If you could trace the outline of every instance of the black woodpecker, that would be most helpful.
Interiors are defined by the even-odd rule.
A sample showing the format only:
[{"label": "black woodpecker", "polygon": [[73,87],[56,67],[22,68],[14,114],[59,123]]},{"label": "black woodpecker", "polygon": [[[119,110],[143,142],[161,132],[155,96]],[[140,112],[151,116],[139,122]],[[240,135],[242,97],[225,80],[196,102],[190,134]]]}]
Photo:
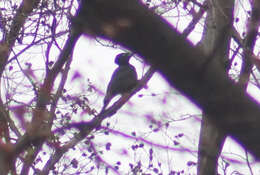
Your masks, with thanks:
[{"label": "black woodpecker", "polygon": [[115,63],[119,66],[118,67],[113,73],[110,81],[107,88],[106,94],[104,100],[104,104],[103,108],[104,110],[111,100],[111,99],[117,95],[121,94],[121,95],[130,91],[136,86],[138,82],[137,78],[137,74],[135,68],[135,67],[130,64],[129,65],[129,60],[133,54],[131,53],[121,53],[117,55],[115,59]]}]

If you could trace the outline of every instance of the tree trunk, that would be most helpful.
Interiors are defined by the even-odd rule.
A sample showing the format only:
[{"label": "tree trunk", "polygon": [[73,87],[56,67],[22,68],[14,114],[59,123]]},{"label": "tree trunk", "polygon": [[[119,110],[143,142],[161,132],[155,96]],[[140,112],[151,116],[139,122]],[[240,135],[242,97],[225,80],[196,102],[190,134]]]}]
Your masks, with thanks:
[{"label": "tree trunk", "polygon": [[[214,51],[214,57],[210,59],[215,59],[220,62],[221,65],[223,65],[223,71],[227,72],[226,68],[228,67],[228,59],[230,39],[231,39],[230,30],[232,28],[233,20],[233,12],[234,0],[209,0],[207,5],[208,7],[204,30],[202,39],[200,45],[202,49],[206,55],[210,55]],[[204,113],[202,117],[202,121],[200,135],[198,153],[198,166],[197,175],[210,175],[217,174],[218,170],[218,159],[222,149],[226,136],[226,135],[222,128],[218,128],[212,121],[208,120],[208,116]]]}]

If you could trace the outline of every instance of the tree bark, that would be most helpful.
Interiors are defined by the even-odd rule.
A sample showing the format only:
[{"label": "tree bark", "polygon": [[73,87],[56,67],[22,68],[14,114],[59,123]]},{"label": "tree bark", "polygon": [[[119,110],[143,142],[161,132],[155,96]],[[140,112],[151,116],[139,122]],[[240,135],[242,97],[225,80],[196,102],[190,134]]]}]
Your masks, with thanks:
[{"label": "tree bark", "polygon": [[[205,54],[209,54],[215,51],[214,57],[211,58],[219,62],[222,66],[224,71],[227,73],[228,64],[229,60],[228,58],[229,52],[229,48],[231,37],[231,32],[233,21],[233,12],[234,0],[209,0],[207,4],[208,9],[204,28],[203,35],[200,45]],[[204,112],[202,119],[200,134],[198,153],[198,167],[197,174],[202,175],[206,175],[213,174],[217,175],[218,171],[218,159],[222,150],[223,145],[226,137],[226,133],[224,132],[222,128],[216,127],[214,123],[207,119],[211,117],[208,117]]]}]

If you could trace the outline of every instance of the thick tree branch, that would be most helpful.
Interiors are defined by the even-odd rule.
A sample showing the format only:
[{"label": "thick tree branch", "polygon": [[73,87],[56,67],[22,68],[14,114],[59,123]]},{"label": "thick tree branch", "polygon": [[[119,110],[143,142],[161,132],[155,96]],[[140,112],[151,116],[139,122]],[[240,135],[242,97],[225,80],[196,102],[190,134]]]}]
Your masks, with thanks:
[{"label": "thick tree branch", "polygon": [[84,1],[77,15],[78,22],[84,27],[86,33],[108,39],[120,44],[139,54],[148,62],[161,72],[169,83],[174,87],[179,90],[210,116],[209,119],[216,124],[216,126],[222,128],[235,139],[239,142],[258,158],[260,158],[260,142],[258,138],[260,137],[260,105],[250,97],[244,93],[242,89],[235,85],[232,81],[228,79],[222,67],[217,60],[211,59],[213,55],[205,56],[200,49],[194,47],[182,37],[173,27],[160,17],[149,10],[137,0],[126,0],[122,4],[120,0],[90,0]]},{"label": "thick tree branch", "polygon": [[[2,41],[0,43],[0,76],[1,78],[9,57],[10,53],[11,50],[14,45],[18,35],[27,18],[31,13],[35,7],[37,7],[39,0],[23,0],[20,6],[17,10],[11,25],[9,33],[6,33],[3,35],[7,37]],[[10,167],[8,164],[12,165],[12,160],[14,155],[12,153],[12,148],[11,146],[6,144],[5,147],[11,147],[9,148],[10,150],[8,151],[4,150],[4,145],[1,146],[3,146],[0,150],[0,172],[4,175],[8,173]],[[5,116],[1,114],[1,120],[5,121],[5,123],[1,122],[1,124],[3,124],[7,126],[6,121],[7,119],[3,117]],[[4,107],[5,106],[1,106],[3,113]]]}]

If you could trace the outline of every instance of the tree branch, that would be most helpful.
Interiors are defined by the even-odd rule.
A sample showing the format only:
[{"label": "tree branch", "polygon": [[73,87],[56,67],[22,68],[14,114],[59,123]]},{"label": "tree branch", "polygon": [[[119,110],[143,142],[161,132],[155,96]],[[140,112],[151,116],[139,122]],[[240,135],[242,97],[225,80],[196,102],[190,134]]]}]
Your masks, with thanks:
[{"label": "tree branch", "polygon": [[68,39],[64,47],[63,52],[61,52],[57,61],[54,65],[53,67],[46,76],[44,82],[39,91],[39,95],[37,98],[38,102],[37,100],[36,108],[33,113],[33,118],[30,126],[27,130],[25,134],[21,137],[19,139],[16,143],[13,150],[13,154],[18,155],[24,150],[32,143],[38,143],[38,144],[45,140],[46,136],[49,136],[47,131],[42,131],[41,127],[44,127],[43,123],[49,120],[49,114],[47,110],[46,109],[46,105],[51,102],[50,101],[50,94],[55,80],[58,74],[62,69],[63,66],[70,57],[70,53],[71,54],[75,44],[81,33],[77,31],[73,31],[71,36]]},{"label": "tree branch", "polygon": [[65,152],[66,152],[71,148],[72,148],[89,135],[94,129],[98,129],[104,119],[110,117],[116,113],[131,97],[145,86],[152,76],[155,71],[153,68],[149,68],[149,69],[145,74],[136,87],[128,94],[124,96],[123,96],[109,108],[105,110],[103,110],[89,122],[82,123],[84,122],[76,123],[72,124],[66,127],[64,127],[55,131],[57,132],[60,130],[68,129],[72,128],[76,128],[80,130],[80,132],[73,137],[69,142],[60,148],[57,148],[55,152],[50,158],[45,165],[43,169],[41,174],[43,175],[48,173],[53,166],[58,162]]},{"label": "tree branch", "polygon": [[260,142],[256,139],[260,137],[260,107],[258,103],[246,94],[227,77],[222,67],[217,60],[210,59],[212,55],[206,57],[199,49],[194,47],[179,34],[173,27],[160,17],[149,10],[137,0],[126,0],[122,4],[120,0],[90,0],[88,1],[83,1],[77,15],[78,21],[84,29],[85,33],[101,37],[115,42],[139,54],[162,74],[171,85],[180,91],[194,103],[208,114],[210,120],[215,123],[217,127],[221,127],[236,140],[240,142],[245,147],[258,158],[260,158]]},{"label": "tree branch", "polygon": [[243,89],[246,89],[249,81],[250,76],[253,66],[254,61],[251,59],[250,58],[252,57],[255,44],[258,33],[258,31],[260,24],[260,3],[258,0],[254,0],[252,6],[252,13],[251,17],[248,21],[247,35],[246,35],[244,47],[243,52],[243,60],[240,74],[238,83],[242,86]]}]

